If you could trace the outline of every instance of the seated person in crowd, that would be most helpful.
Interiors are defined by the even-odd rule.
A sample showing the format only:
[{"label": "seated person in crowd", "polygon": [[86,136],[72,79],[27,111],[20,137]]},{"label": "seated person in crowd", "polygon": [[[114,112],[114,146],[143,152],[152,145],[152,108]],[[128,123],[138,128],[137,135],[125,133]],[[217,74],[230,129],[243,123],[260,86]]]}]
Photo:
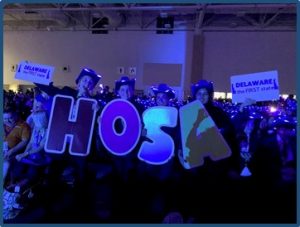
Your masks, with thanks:
[{"label": "seated person in crowd", "polygon": [[[32,129],[32,133],[31,138],[24,152],[16,156],[16,160],[20,161],[24,158],[29,156],[35,154],[36,157],[40,155],[44,152],[44,147],[46,140],[47,131],[48,125],[48,118],[47,113],[44,107],[43,106],[44,98],[41,96],[37,96],[35,99],[33,107],[32,113],[27,119],[28,124],[30,125]],[[34,156],[31,157],[34,158]]]},{"label": "seated person in crowd", "polygon": [[[31,134],[31,130],[29,125],[25,122],[20,119],[19,116],[18,111],[11,107],[10,108],[4,109],[3,117],[4,129],[4,143],[6,142],[8,150],[5,152],[4,157],[4,162],[8,165],[12,165],[15,158],[19,153],[23,152],[26,146],[29,141]],[[9,186],[11,184],[7,182]]]},{"label": "seated person in crowd", "polygon": [[32,114],[29,117],[32,127],[32,131],[29,143],[27,145],[24,152],[16,155],[13,166],[11,170],[11,176],[14,183],[23,189],[29,187],[37,181],[43,168],[50,163],[50,159],[44,152],[44,147],[46,139],[48,123],[48,117],[46,111],[42,105],[42,97],[36,97]]}]

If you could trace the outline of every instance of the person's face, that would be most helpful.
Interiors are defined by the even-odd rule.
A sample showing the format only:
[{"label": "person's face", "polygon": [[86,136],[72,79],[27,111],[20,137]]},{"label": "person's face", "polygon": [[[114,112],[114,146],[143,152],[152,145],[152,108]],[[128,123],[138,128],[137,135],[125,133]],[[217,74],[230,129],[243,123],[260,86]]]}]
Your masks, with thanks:
[{"label": "person's face", "polygon": [[207,104],[209,100],[209,94],[207,90],[208,89],[202,88],[200,88],[197,92],[195,96],[197,98],[195,99],[201,101],[202,104]]},{"label": "person's face", "polygon": [[169,104],[169,100],[168,96],[164,93],[158,93],[156,96],[156,102],[157,106],[168,106]]},{"label": "person's face", "polygon": [[85,75],[87,76],[83,76],[79,81],[77,87],[78,87],[78,91],[82,93],[87,93],[85,92],[91,93],[95,86],[93,79],[89,76]]},{"label": "person's face", "polygon": [[118,94],[122,100],[123,99],[127,100],[130,99],[133,95],[133,90],[131,86],[127,85],[123,85],[121,86],[120,87],[120,88],[118,92]]},{"label": "person's face", "polygon": [[16,120],[17,120],[15,115],[12,113],[4,113],[3,116],[3,123],[7,126],[12,128],[13,127],[16,125]]}]

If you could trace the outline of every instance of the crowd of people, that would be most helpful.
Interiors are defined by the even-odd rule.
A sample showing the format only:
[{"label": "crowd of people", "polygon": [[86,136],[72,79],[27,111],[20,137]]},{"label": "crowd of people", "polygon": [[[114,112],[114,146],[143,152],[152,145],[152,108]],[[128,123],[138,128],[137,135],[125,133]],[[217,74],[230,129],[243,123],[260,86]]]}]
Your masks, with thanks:
[{"label": "crowd of people", "polygon": [[[182,102],[176,99],[174,90],[166,84],[158,84],[152,87],[153,96],[134,96],[135,80],[125,76],[116,81],[113,93],[107,85],[101,93],[94,94],[93,90],[102,77],[90,69],[83,69],[75,81],[76,88],[67,87],[57,88],[52,83],[48,86],[39,84],[33,89],[22,92],[4,91],[3,113],[4,135],[4,162],[3,166],[4,188],[3,198],[4,202],[3,216],[6,223],[174,223],[291,223],[296,222],[296,148],[297,102],[292,95],[285,99],[267,102],[256,102],[247,98],[243,104],[235,104],[229,100],[213,99],[214,87],[211,81],[201,80],[191,86],[191,96]],[[143,129],[137,147],[127,156],[116,156],[107,151],[102,143],[95,123],[90,155],[86,157],[71,156],[67,151],[62,155],[44,152],[52,101],[56,94],[68,95],[76,99],[83,97],[97,100],[96,109],[99,117],[105,105],[113,99],[127,100],[133,104],[141,116],[146,109],[155,106],[170,106],[178,109],[182,106],[195,100],[200,100],[218,128],[231,150],[232,156],[216,162],[206,157],[204,165],[190,169],[185,169],[180,134],[180,124],[173,128],[162,128],[175,142],[175,155],[167,163],[160,165],[152,165],[138,160],[137,153],[143,141],[148,141],[147,130]],[[125,123],[120,120],[115,123],[116,131],[122,131]]]}]

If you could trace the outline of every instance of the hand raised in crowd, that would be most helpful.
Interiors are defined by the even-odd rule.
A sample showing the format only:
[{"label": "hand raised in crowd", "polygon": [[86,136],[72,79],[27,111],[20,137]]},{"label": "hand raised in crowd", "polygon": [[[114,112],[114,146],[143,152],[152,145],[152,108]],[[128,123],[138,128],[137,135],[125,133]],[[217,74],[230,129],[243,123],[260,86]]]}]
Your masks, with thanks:
[{"label": "hand raised in crowd", "polygon": [[240,105],[239,111],[242,112],[245,106],[246,107],[254,104],[257,102],[255,100],[248,98],[246,98],[244,102]]},{"label": "hand raised in crowd", "polygon": [[42,91],[41,90],[41,95],[42,95],[44,99],[49,100],[50,98],[50,96],[46,93]]}]

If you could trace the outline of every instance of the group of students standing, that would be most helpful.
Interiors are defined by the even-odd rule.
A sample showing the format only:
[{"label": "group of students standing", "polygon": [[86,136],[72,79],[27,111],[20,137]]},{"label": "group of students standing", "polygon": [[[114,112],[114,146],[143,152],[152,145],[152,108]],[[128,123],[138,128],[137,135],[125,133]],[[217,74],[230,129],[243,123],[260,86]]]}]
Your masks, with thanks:
[{"label": "group of students standing", "polygon": [[[237,129],[232,121],[222,109],[214,105],[213,98],[214,89],[212,81],[201,80],[191,86],[191,92],[193,100],[200,100],[230,147],[232,152],[231,157],[215,162],[207,158],[203,166],[187,170],[181,165],[182,157],[179,124],[174,128],[162,128],[175,140],[175,155],[170,161],[162,165],[152,165],[138,160],[137,155],[138,150],[143,141],[150,141],[147,137],[147,130],[142,129],[142,135],[136,148],[129,154],[125,156],[115,156],[106,151],[99,137],[96,124],[94,131],[90,155],[86,157],[80,157],[72,156],[66,152],[62,155],[46,154],[43,149],[52,99],[57,94],[71,96],[76,100],[81,97],[96,99],[98,104],[95,108],[99,117],[107,100],[103,100],[98,96],[93,96],[93,90],[102,77],[91,69],[83,68],[76,80],[76,89],[66,87],[59,89],[52,84],[48,86],[36,84],[39,94],[35,98],[32,114],[27,119],[27,123],[19,121],[16,112],[10,109],[4,110],[5,140],[9,148],[4,158],[7,164],[5,179],[5,186],[8,191],[12,191],[18,186],[24,191],[41,179],[53,195],[43,198],[47,207],[48,217],[61,217],[66,215],[69,211],[74,212],[90,218],[89,222],[132,223],[188,222],[201,223],[247,222],[264,220],[264,214],[259,213],[260,207],[270,208],[277,216],[278,220],[293,221],[294,215],[294,206],[281,202],[291,209],[282,209],[277,206],[273,207],[279,196],[287,196],[291,202],[295,195],[295,182],[288,183],[280,181],[286,176],[282,172],[288,172],[296,166],[289,168],[290,163],[295,164],[294,147],[281,145],[280,134],[284,136],[288,133],[283,131],[286,127],[285,123],[277,124],[278,132],[272,138],[277,151],[271,150],[261,142],[259,148],[260,152],[252,150],[253,158],[252,166],[253,176],[250,181],[240,177],[241,166],[240,149]],[[115,84],[115,91],[118,98],[127,100],[133,104],[141,116],[146,108],[134,99],[135,80],[123,75]],[[157,106],[169,106],[170,100],[175,99],[175,91],[166,84],[160,84],[152,87]],[[66,183],[72,187],[73,197],[64,204],[65,198],[69,196],[64,194],[62,201],[57,195],[65,189],[56,186],[58,181]],[[123,121],[117,121],[115,125],[117,131],[123,128]],[[268,212],[263,211],[266,215],[265,220],[273,220]],[[252,135],[250,146],[253,150],[257,142],[253,142]],[[79,210],[74,211],[74,200]],[[18,129],[22,128],[21,132],[14,133]],[[242,108],[240,116],[245,115]],[[243,210],[240,206],[249,207]],[[286,170],[282,170],[284,166],[288,166]],[[15,143],[10,142],[14,137]],[[255,131],[251,129],[249,135]],[[241,201],[248,201],[246,205]],[[253,193],[259,194],[257,198]],[[15,209],[11,207],[7,210]],[[54,200],[57,204],[53,205]]]}]

